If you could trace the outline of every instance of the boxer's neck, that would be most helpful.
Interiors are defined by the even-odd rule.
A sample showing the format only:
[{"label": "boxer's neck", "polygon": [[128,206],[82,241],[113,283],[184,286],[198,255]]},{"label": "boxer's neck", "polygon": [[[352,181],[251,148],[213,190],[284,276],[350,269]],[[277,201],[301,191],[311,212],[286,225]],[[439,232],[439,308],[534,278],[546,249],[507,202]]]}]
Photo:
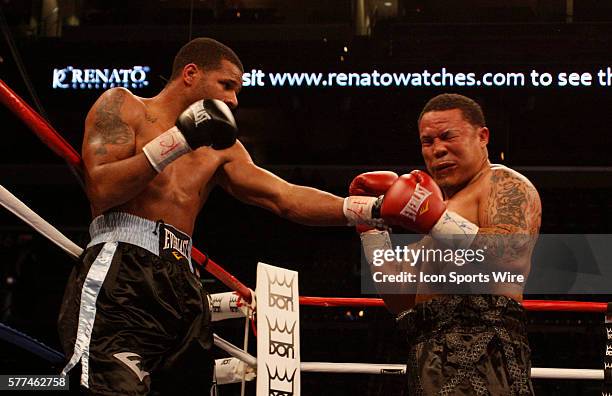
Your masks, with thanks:
[{"label": "boxer's neck", "polygon": [[196,100],[191,100],[190,96],[186,94],[185,90],[181,85],[179,81],[172,81],[161,90],[159,94],[152,98],[150,103],[157,108],[159,108],[164,113],[174,118],[178,117],[184,110]]},{"label": "boxer's neck", "polygon": [[491,165],[489,158],[485,157],[481,165],[473,176],[469,178],[463,183],[459,184],[455,186],[450,186],[443,188],[444,201],[446,201],[450,199],[459,192],[468,186],[474,183],[481,178],[482,175],[490,169]]}]

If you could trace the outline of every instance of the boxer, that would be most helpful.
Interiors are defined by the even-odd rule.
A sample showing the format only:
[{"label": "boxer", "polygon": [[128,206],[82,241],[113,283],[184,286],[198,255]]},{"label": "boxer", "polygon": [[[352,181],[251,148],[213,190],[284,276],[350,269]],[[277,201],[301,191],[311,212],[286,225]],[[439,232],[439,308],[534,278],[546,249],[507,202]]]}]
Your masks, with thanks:
[{"label": "boxer", "polygon": [[316,189],[291,184],[255,165],[237,137],[237,126],[230,110],[238,105],[237,97],[242,85],[243,66],[235,53],[225,45],[208,38],[198,38],[187,43],[176,55],[170,80],[160,93],[151,98],[140,98],[123,88],[113,88],[102,94],[87,114],[82,152],[85,168],[86,189],[94,219],[90,227],[91,239],[81,261],[73,270],[67,285],[58,323],[63,347],[69,359],[64,374],[80,363],[82,387],[95,394],[145,395],[151,392],[186,395],[206,393],[212,381],[212,360],[207,352],[213,342],[207,297],[191,264],[192,235],[196,218],[213,187],[218,185],[243,202],[256,205],[293,221],[313,225],[343,225],[372,221],[369,209],[376,199],[369,197],[344,199]]},{"label": "boxer", "polygon": [[[428,172],[415,171],[392,180],[387,175],[369,174],[359,175],[353,182],[366,195],[385,194],[374,206],[386,223],[426,235],[418,244],[427,247],[439,246],[478,249],[487,246],[489,264],[528,276],[531,257],[541,222],[541,203],[537,191],[527,178],[508,167],[490,164],[487,148],[489,133],[481,107],[470,98],[454,94],[444,94],[435,97],[426,104],[419,117],[418,125],[423,158]],[[525,312],[521,305],[522,287],[493,288],[488,294],[445,294],[425,284],[418,284],[404,296],[382,294],[389,309],[396,313],[400,327],[406,330],[409,347],[408,374],[408,393],[420,395],[530,395],[534,392],[530,380],[530,353],[525,326]],[[360,235],[367,256],[373,249],[392,246],[387,231],[367,230]],[[432,263],[421,261],[411,271],[434,268]]]}]

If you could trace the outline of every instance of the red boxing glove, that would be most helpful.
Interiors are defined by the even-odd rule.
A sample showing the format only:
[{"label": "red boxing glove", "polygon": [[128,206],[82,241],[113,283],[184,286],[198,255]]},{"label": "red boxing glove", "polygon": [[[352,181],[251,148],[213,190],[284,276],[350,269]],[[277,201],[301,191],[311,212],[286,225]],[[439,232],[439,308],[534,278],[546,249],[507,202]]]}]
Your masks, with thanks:
[{"label": "red boxing glove", "polygon": [[[377,171],[373,172],[362,173],[354,178],[349,187],[349,195],[354,196],[363,196],[378,197],[385,194],[390,187],[398,179],[398,175],[394,172],[388,171]],[[356,232],[361,233],[373,229],[373,227],[363,224],[356,224]]]},{"label": "red boxing glove", "polygon": [[420,233],[426,234],[435,226],[446,210],[446,205],[443,200],[442,192],[435,182],[426,172],[415,170],[409,174],[405,174],[399,177],[395,183],[389,188],[384,197],[381,208],[381,216],[389,225],[396,225]]},{"label": "red boxing glove", "polygon": [[362,173],[354,178],[349,187],[349,195],[357,195],[377,197],[381,195],[384,195],[394,182],[398,179],[398,175],[394,172],[386,171],[377,171],[373,172]]},{"label": "red boxing glove", "polygon": [[400,176],[396,182],[392,185],[384,196],[380,211],[382,219],[388,224],[395,225],[420,233],[429,233],[433,238],[453,247],[466,248],[470,246],[479,230],[478,226],[454,212],[447,210],[441,190],[430,176],[424,172],[416,170],[409,174]]}]

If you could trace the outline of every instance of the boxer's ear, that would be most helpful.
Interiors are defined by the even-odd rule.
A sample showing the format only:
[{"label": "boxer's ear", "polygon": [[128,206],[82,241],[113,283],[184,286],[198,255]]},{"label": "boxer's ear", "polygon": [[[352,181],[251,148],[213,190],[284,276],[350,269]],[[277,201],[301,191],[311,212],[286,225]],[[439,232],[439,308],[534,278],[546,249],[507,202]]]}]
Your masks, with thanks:
[{"label": "boxer's ear", "polygon": [[186,85],[190,86],[194,84],[198,73],[200,72],[200,70],[197,65],[193,63],[190,63],[184,66],[182,76],[184,81]]},{"label": "boxer's ear", "polygon": [[480,140],[481,144],[481,145],[485,146],[489,143],[489,139],[490,133],[487,127],[480,127],[477,132],[479,140]]}]

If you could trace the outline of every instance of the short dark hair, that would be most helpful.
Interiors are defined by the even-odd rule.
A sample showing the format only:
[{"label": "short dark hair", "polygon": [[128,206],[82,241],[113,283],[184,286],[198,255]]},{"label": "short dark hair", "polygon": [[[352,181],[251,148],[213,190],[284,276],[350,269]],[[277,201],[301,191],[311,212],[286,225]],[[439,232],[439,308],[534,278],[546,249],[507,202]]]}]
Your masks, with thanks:
[{"label": "short dark hair", "polygon": [[238,57],[232,49],[216,40],[202,37],[191,40],[180,49],[175,57],[173,62],[172,73],[170,80],[174,80],[179,75],[187,64],[192,63],[206,70],[215,70],[220,68],[222,60],[226,60],[237,66],[244,73],[243,65]]},{"label": "short dark hair", "polygon": [[424,107],[419,116],[418,120],[419,124],[424,114],[433,111],[441,111],[457,109],[461,110],[465,119],[471,124],[475,126],[482,127],[486,126],[485,118],[481,106],[473,100],[463,95],[444,93],[446,94],[441,94],[429,100]]}]

